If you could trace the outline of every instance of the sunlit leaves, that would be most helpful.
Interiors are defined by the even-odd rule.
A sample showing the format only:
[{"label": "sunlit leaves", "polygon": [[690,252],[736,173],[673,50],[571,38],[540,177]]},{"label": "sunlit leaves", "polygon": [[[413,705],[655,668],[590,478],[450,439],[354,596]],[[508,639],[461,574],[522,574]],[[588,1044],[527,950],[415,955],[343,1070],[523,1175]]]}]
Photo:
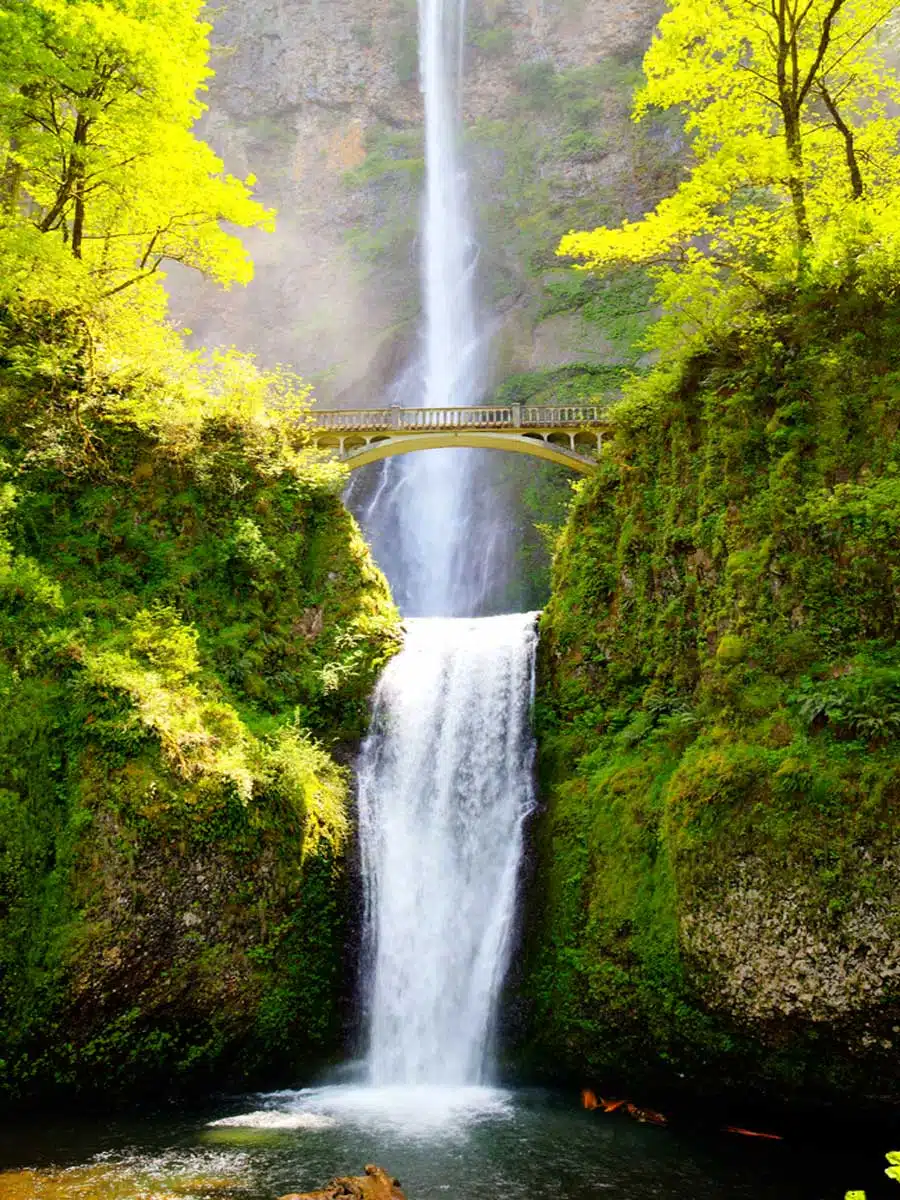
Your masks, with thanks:
[{"label": "sunlit leaves", "polygon": [[3,272],[0,300],[17,297],[98,304],[154,277],[168,260],[201,270],[224,285],[249,280],[253,267],[239,239],[225,225],[271,227],[272,217],[252,196],[253,178],[242,181],[226,174],[220,160],[191,130],[204,108],[199,98],[208,77],[209,27],[199,20],[199,0],[1,0],[0,23],[0,256],[9,269]]},{"label": "sunlit leaves", "polygon": [[[682,111],[689,140],[690,173],[676,192],[639,221],[567,235],[558,252],[593,270],[637,262],[655,269],[663,298],[679,309],[681,337],[702,336],[704,327],[789,281],[806,276],[828,283],[851,276],[876,283],[895,271],[900,243],[900,161],[898,154],[900,84],[883,62],[886,21],[894,6],[876,0],[671,0],[645,61],[646,83],[636,97],[635,120],[658,108]],[[671,341],[675,322],[657,332],[657,343]]]}]

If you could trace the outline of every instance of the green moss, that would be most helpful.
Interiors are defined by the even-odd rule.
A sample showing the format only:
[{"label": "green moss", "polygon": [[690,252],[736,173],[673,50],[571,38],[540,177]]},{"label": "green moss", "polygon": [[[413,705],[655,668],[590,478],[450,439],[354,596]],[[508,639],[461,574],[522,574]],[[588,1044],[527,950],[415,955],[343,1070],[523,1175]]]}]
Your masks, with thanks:
[{"label": "green moss", "polygon": [[69,1092],[135,1095],[164,1085],[167,1093],[217,1080],[243,1084],[276,1068],[295,1077],[336,1050],[348,912],[345,849],[349,827],[348,779],[331,754],[359,741],[377,674],[398,645],[398,620],[386,587],[338,494],[341,478],[294,445],[285,425],[238,416],[202,420],[189,441],[131,421],[114,395],[84,415],[37,409],[30,389],[0,380],[0,457],[7,482],[0,487],[0,1017],[1,1101]]},{"label": "green moss", "polygon": [[505,28],[494,28],[476,29],[471,31],[469,37],[470,43],[486,56],[492,58],[503,58],[510,54],[514,44],[514,38],[512,30]]},{"label": "green moss", "polygon": [[[756,1012],[723,995],[718,965],[692,953],[691,922],[727,912],[751,870],[758,903],[790,896],[795,919],[825,944],[842,944],[844,925],[882,904],[881,934],[900,937],[889,901],[900,781],[894,741],[900,710],[897,507],[900,407],[896,385],[900,312],[891,300],[865,307],[849,293],[797,299],[687,365],[680,380],[631,385],[628,400],[612,410],[617,439],[597,474],[581,485],[556,553],[553,596],[543,618],[537,718],[547,810],[538,827],[539,884],[531,900],[526,975],[533,1016],[526,1052],[532,1062],[589,1074],[690,1081],[779,1095],[879,1097],[897,1093],[892,1043],[900,998],[889,980],[868,1000],[829,1021],[797,1005]],[[753,963],[759,929],[747,927],[743,954]]]},{"label": "green moss", "polygon": [[747,651],[746,644],[743,638],[735,635],[726,635],[719,642],[716,653],[717,661],[725,666],[735,665],[745,659]]},{"label": "green moss", "polygon": [[394,34],[392,49],[395,67],[399,81],[404,85],[412,83],[417,77],[419,57],[417,34],[403,27]]},{"label": "green moss", "polygon": [[616,366],[585,364],[574,364],[567,366],[508,376],[494,393],[491,402],[500,405],[513,403],[528,404],[561,404],[582,402],[592,404],[603,403],[619,391],[626,376],[625,369]]}]

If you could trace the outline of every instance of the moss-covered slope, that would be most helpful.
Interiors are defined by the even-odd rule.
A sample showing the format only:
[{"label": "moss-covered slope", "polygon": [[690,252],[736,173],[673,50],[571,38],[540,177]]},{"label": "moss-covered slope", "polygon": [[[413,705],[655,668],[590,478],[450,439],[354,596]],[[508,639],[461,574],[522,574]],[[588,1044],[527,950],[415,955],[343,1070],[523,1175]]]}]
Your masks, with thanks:
[{"label": "moss-covered slope", "polygon": [[665,1079],[782,1097],[900,1102],[900,754],[900,309],[846,295],[819,296],[764,314],[754,327],[689,365],[678,385],[650,386],[619,408],[617,443],[597,475],[583,485],[557,554],[554,595],[543,621],[538,719],[546,807],[537,827],[538,880],[531,897],[525,983],[530,1006],[529,1055],[534,1065],[564,1066],[583,1078]]},{"label": "moss-covered slope", "polygon": [[0,437],[0,781],[0,1098],[80,1092],[167,1094],[214,1079],[245,1081],[274,1069],[289,1079],[335,1050],[339,1033],[340,978],[349,911],[343,855],[348,826],[348,778],[330,752],[359,738],[378,668],[398,646],[397,616],[383,580],[339,498],[340,477],[295,450],[287,425],[221,414],[167,429],[124,417],[117,397],[93,407],[90,419],[38,389],[10,386],[3,392]]}]

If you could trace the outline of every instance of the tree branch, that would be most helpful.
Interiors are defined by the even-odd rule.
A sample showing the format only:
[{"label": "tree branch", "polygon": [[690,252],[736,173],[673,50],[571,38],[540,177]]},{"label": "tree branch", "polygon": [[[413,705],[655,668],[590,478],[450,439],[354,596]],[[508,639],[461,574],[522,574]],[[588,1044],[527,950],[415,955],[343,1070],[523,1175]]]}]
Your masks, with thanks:
[{"label": "tree branch", "polygon": [[833,119],[835,125],[844,139],[846,159],[851,181],[852,193],[855,199],[861,198],[864,191],[864,186],[861,172],[856,152],[854,131],[843,119],[835,102],[824,83],[819,83],[818,88],[821,96]]},{"label": "tree branch", "polygon": [[823,22],[822,30],[816,55],[803,84],[798,93],[798,100],[802,105],[815,81],[831,42],[832,29],[835,19],[845,4],[847,0],[833,0]]}]

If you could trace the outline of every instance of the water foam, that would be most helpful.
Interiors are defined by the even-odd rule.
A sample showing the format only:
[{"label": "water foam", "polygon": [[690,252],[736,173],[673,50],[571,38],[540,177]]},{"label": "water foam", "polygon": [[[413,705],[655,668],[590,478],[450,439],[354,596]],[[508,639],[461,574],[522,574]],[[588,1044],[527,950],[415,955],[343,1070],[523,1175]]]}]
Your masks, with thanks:
[{"label": "water foam", "polygon": [[376,693],[372,729],[359,761],[359,814],[370,960],[368,1065],[371,1082],[378,1087],[437,1085],[463,1087],[482,1084],[489,1076],[489,1044],[497,1001],[506,971],[514,916],[524,820],[534,805],[530,716],[537,635],[535,613],[492,618],[409,620],[405,648],[384,673]]}]

